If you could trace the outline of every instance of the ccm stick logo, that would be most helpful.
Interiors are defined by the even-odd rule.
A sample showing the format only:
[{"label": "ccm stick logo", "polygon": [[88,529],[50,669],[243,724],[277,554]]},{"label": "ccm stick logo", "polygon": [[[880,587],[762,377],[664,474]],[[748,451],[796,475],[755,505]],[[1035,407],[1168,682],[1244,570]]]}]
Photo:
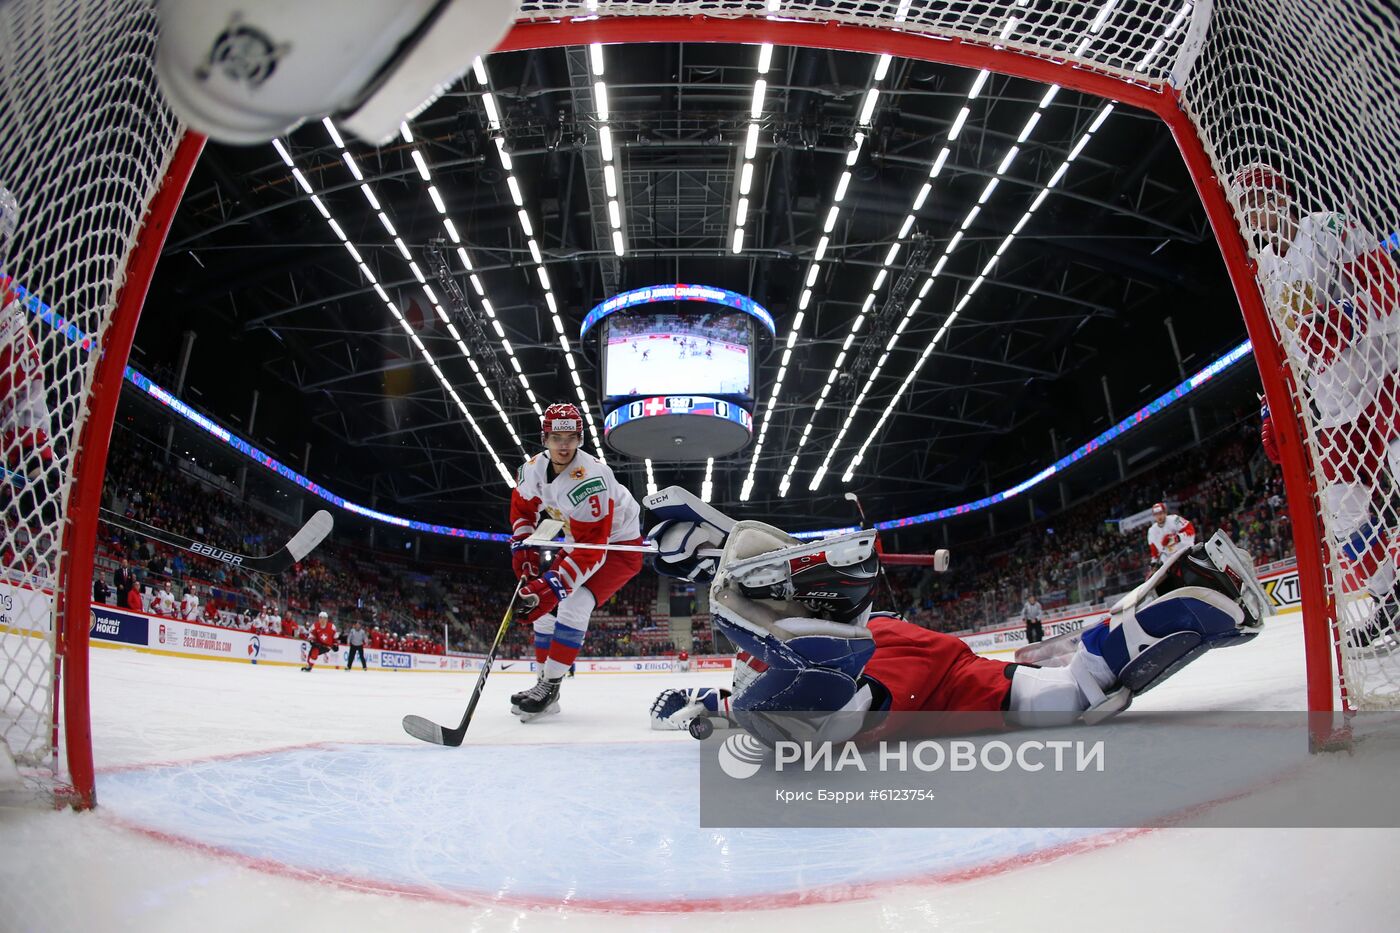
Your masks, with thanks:
[{"label": "ccm stick logo", "polygon": [[194,552],[231,565],[239,565],[243,563],[244,556],[209,545],[195,542],[190,549]]}]

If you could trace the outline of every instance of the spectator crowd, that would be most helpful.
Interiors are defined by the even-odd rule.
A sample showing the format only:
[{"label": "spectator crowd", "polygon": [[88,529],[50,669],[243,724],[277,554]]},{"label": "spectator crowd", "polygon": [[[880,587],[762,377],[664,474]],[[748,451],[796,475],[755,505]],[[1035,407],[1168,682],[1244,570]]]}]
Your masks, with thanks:
[{"label": "spectator crowd", "polygon": [[[1070,605],[1099,605],[1143,580],[1149,569],[1144,523],[1123,531],[1120,523],[1161,501],[1195,523],[1201,542],[1217,529],[1225,530],[1261,564],[1291,556],[1292,542],[1281,477],[1259,452],[1256,425],[1243,416],[1235,426],[1191,449],[1178,452],[1072,508],[1011,531],[957,544],[952,571],[938,576],[921,567],[887,566],[888,589],[877,599],[918,624],[944,631],[964,631],[1018,622],[1026,599],[1035,595],[1049,616]],[[318,612],[327,611],[343,635],[358,621],[365,627],[367,647],[428,653],[486,651],[495,635],[513,583],[503,548],[500,562],[486,565],[417,562],[396,554],[329,540],[287,574],[271,578],[193,556],[105,522],[100,526],[94,597],[114,605],[240,629],[304,637]],[[118,431],[113,438],[103,505],[117,514],[243,554],[275,551],[295,530],[294,524],[238,501],[231,484],[193,474],[161,456],[161,450],[128,431]],[[689,646],[672,642],[669,615],[658,609],[658,577],[643,572],[594,613],[586,644],[587,655],[623,657],[672,654],[679,647],[701,652],[712,650],[709,625],[697,618]],[[528,656],[533,639],[528,626],[511,625],[502,649],[503,656]]]}]

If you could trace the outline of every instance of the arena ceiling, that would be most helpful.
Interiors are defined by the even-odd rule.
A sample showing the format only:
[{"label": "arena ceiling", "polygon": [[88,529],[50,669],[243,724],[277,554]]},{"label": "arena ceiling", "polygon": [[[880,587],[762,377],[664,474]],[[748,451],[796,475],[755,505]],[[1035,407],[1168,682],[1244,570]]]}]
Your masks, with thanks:
[{"label": "arena ceiling", "polygon": [[[607,45],[601,79],[586,46],[503,54],[485,60],[485,85],[472,73],[410,124],[410,136],[373,149],[312,123],[288,136],[284,151],[356,251],[352,255],[274,146],[207,146],[177,216],[138,331],[136,366],[174,389],[186,331],[194,335],[182,397],[245,434],[254,390],[260,395],[251,439],[298,469],[310,444],[309,476],[348,498],[422,520],[500,531],[507,493],[497,458],[511,471],[535,445],[538,418],[509,357],[514,355],[539,404],[576,397],[568,356],[579,369],[594,423],[601,427],[597,376],[577,345],[583,313],[617,291],[665,282],[707,283],[750,295],[774,313],[779,336],[760,353],[756,428],[773,410],[759,457],[751,446],[713,466],[716,504],[797,527],[850,520],[841,492],[859,491],[872,518],[896,517],[966,501],[1019,482],[1047,462],[1123,417],[1244,339],[1244,327],[1202,209],[1167,128],[1151,115],[1074,92],[959,67],[781,46],[760,75],[758,45],[678,44]],[[733,249],[749,123],[759,124],[740,252]],[[604,80],[617,196],[606,186],[596,85]],[[656,467],[656,482],[701,487],[704,461]],[[519,442],[515,441],[448,329],[449,322],[468,346]],[[645,487],[644,465],[612,453],[608,461],[639,493]],[[935,267],[938,273],[873,380],[890,338]],[[438,372],[387,308],[378,288],[402,311]],[[539,269],[544,268],[570,350],[559,341]],[[442,222],[449,217],[474,268],[468,274]],[[449,312],[439,319],[405,253]],[[609,201],[617,199],[623,252],[616,254]],[[829,467],[817,491],[807,487],[830,451]],[[804,314],[785,368],[783,358],[798,313]],[[869,438],[849,484],[841,476]],[[886,278],[868,309],[865,301],[882,270]],[[755,80],[767,82],[755,119]],[[958,317],[924,354],[952,310]],[[421,156],[441,211],[414,157]],[[738,502],[752,465],[750,498]]]}]

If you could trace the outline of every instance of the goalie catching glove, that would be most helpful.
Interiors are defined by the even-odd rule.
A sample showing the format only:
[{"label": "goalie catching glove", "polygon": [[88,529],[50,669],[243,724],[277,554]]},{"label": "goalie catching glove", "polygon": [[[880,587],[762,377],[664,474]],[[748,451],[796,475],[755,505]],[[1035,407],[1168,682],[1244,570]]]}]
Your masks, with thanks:
[{"label": "goalie catching glove", "polygon": [[705,687],[682,689],[668,689],[661,692],[651,707],[651,729],[656,730],[686,730],[692,720],[700,716],[729,716],[731,691],[722,688]]}]

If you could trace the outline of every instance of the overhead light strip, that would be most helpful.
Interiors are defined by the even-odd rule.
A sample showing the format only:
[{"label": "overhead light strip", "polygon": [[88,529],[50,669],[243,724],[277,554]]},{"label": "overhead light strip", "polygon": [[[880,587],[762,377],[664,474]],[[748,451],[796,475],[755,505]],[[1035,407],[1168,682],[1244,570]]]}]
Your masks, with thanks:
[{"label": "overhead light strip", "polygon": [[758,121],[763,113],[767,90],[767,75],[772,63],[773,47],[772,43],[762,43],[759,47],[756,68],[758,74],[752,92],[750,108],[750,121],[746,130],[744,147],[741,151],[738,198],[735,204],[731,240],[731,251],[735,256],[743,252],[746,236],[746,224],[751,213],[750,208],[758,138],[760,129]]},{"label": "overhead light strip", "polygon": [[[914,516],[875,522],[873,527],[880,530],[888,530],[952,518],[989,507],[1018,496],[1060,474],[1076,462],[1105,449],[1114,441],[1144,423],[1252,354],[1252,344],[1245,341],[1176,386],[1063,457],[1012,487],[977,500]],[[854,529],[844,528],[828,528],[794,533],[796,537],[804,539],[819,538]]]},{"label": "overhead light strip", "polygon": [[[892,59],[888,54],[878,56],[872,75],[872,82],[862,106],[863,127],[853,134],[852,143],[833,193],[832,203],[804,279],[797,312],[789,329],[779,370],[766,404],[746,476],[741,486],[740,501],[748,501],[753,489],[757,467],[769,426],[781,394],[782,384],[812,298],[813,289],[820,274],[821,263],[831,242],[831,233],[840,217],[841,205],[847,193],[851,179],[851,170],[858,158],[866,138],[866,132],[880,96],[878,85],[887,75]],[[780,487],[780,495],[785,495],[792,464]]]},{"label": "overhead light strip", "polygon": [[[527,241],[539,285],[542,290],[559,346],[563,353],[579,406],[588,425],[588,437],[593,441],[596,455],[600,461],[606,462],[602,436],[587,400],[579,367],[567,336],[549,275],[536,239],[521,186],[514,172],[513,162],[507,150],[498,107],[491,89],[489,71],[483,59],[477,58],[473,64],[473,73],[481,88],[483,104],[488,114],[488,129],[495,146],[513,203],[517,208],[517,218]],[[590,66],[598,83],[595,87],[595,106],[599,101],[598,92],[602,82],[604,67],[602,46],[590,45]],[[599,126],[600,142],[604,155],[606,173],[612,166],[611,135],[604,120]],[[620,257],[622,240],[620,230],[615,227],[613,231],[615,250]],[[607,107],[607,88],[601,87],[603,108]],[[610,189],[615,191],[615,177]],[[475,277],[472,285],[478,286]]]},{"label": "overhead light strip", "polygon": [[[1038,194],[1028,209],[999,246],[995,254],[955,307],[915,366],[914,373],[922,366],[935,343],[940,339],[1017,235],[1048,196],[1050,190],[1062,180],[1071,162],[1078,156],[1094,133],[1098,131],[1114,109],[1114,105],[1110,103],[1101,109],[1065,160]],[[1182,5],[1161,36],[1135,67],[1139,71],[1144,71],[1181,27],[1193,9],[1193,4],[1188,0]],[[841,477],[842,481],[849,484],[866,450],[911,381],[907,378]],[[1043,96],[1037,111],[1023,128],[1017,140],[1018,145],[1027,139],[1045,107],[1053,100],[1059,89],[1059,85],[1052,85]],[[1116,0],[1106,0],[1091,26],[1088,38],[1099,32],[1113,10]],[[935,268],[935,272],[941,270],[947,255]],[[818,475],[811,488],[816,488],[823,470]],[[1009,33],[1012,23],[1008,22],[1003,38]],[[847,427],[855,413],[854,408],[847,419]],[[837,448],[833,443],[827,459]],[[961,232],[953,240],[960,239]],[[921,297],[927,289],[921,289]],[[867,381],[866,392],[870,385]]]},{"label": "overhead light strip", "polygon": [[[361,274],[371,284],[379,298],[405,332],[448,394],[454,401],[492,460],[502,478],[510,488],[514,487],[514,477],[501,460],[477,421],[468,409],[455,388],[442,373],[435,360],[397,306],[389,297],[378,278],[365,262],[362,254],[349,239],[343,228],[332,216],[328,207],[298,168],[282,140],[274,138],[273,146],[284,163],[291,169],[300,186],[310,197],[312,203],[355,263]],[[343,159],[354,175],[359,173],[352,155],[344,149],[342,139],[338,146],[341,150]],[[333,142],[340,138],[328,119],[324,121]],[[362,182],[360,188],[368,200],[374,196],[367,184]],[[387,229],[393,226],[381,209],[379,213],[382,225]],[[447,318],[434,299],[433,302],[440,316]],[[411,259],[406,259],[412,271],[417,268]],[[505,424],[514,439],[515,435],[506,419]],[[400,246],[401,255],[407,252]]]},{"label": "overhead light strip", "polygon": [[[488,295],[457,227],[449,215],[441,195],[433,181],[430,168],[408,124],[403,122],[400,129],[402,141],[412,147],[411,155],[427,188],[432,202],[442,220],[444,230],[454,246],[454,250],[491,325],[511,367],[515,372],[537,416],[542,416],[543,410],[499,319],[494,305]],[[438,311],[462,354],[467,358],[478,382],[507,426],[521,451],[525,453],[524,447],[479,366],[475,364],[465,342],[439,305]],[[425,291],[436,299],[430,287],[424,285]],[[401,247],[401,251],[407,256],[407,251]]]},{"label": "overhead light strip", "polygon": [[[847,336],[822,388],[806,427],[798,442],[798,447],[780,483],[780,494],[785,496],[816,418],[824,406],[847,359],[849,350],[877,301],[880,290],[899,273],[893,266],[903,245],[913,230],[918,211],[925,205],[934,181],[939,177],[951,154],[951,146],[946,144],[939,148],[899,230],[895,242],[891,245]],[[833,456],[850,428],[856,413],[869,393],[905,328],[946,263],[947,257],[958,244],[960,236],[947,243],[944,254],[907,309],[903,318],[868,376],[864,387],[857,396],[834,441],[828,446],[826,455],[809,484],[809,489],[816,489],[824,477]],[[967,104],[962,105],[946,136],[946,143],[955,142],[971,112],[969,105],[978,98],[990,77],[990,72],[984,69],[977,73],[966,95]],[[990,195],[999,177],[1012,165],[1019,148],[1013,147],[1003,159],[997,173],[984,190],[978,204],[983,203]],[[963,223],[963,229],[967,228],[975,214],[976,208]]]},{"label": "overhead light strip", "polygon": [[[885,423],[929,357],[999,261],[1001,256],[1011,244],[1016,233],[1007,236],[940,326],[902,382],[842,475],[842,482],[849,483],[873,439],[878,436]],[[1016,231],[1022,229],[1043,202],[1048,192],[1062,180],[1068,168],[1112,111],[1114,105],[1110,102],[1100,111],[1082,136],[1015,226]],[[815,488],[835,451],[837,444],[833,444],[827,458],[811,488]],[[842,431],[843,437],[857,412],[853,408]],[[871,386],[867,381],[866,391]]]}]

